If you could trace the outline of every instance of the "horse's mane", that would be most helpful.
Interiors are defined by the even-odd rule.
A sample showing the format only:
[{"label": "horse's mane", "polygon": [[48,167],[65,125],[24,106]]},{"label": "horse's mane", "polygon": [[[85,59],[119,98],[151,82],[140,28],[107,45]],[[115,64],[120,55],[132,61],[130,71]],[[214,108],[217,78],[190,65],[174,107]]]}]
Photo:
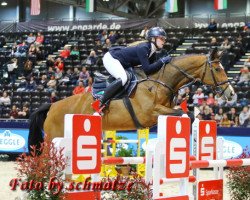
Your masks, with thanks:
[{"label": "horse's mane", "polygon": [[173,61],[179,60],[190,57],[195,56],[205,56],[205,54],[184,54],[186,55],[182,55],[175,57],[174,57]]}]

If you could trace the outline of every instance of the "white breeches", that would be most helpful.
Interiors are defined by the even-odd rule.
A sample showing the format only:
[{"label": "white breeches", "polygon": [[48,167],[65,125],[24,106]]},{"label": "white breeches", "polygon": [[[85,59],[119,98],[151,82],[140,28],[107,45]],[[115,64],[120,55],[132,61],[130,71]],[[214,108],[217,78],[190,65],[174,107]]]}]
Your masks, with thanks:
[{"label": "white breeches", "polygon": [[119,60],[116,59],[112,57],[112,55],[108,52],[104,55],[103,60],[104,67],[106,68],[106,69],[112,76],[116,78],[116,79],[121,78],[123,87],[126,83],[128,78],[127,79],[127,75],[124,69]]}]

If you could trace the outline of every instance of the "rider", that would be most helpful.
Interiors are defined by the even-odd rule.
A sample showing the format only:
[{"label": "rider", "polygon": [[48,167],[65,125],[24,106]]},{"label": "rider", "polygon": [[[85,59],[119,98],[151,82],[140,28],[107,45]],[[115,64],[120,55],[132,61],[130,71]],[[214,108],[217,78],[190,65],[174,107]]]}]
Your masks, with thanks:
[{"label": "rider", "polygon": [[138,44],[134,46],[124,47],[113,47],[104,55],[103,60],[103,64],[106,69],[112,76],[117,79],[111,83],[106,89],[103,95],[100,99],[96,101],[92,104],[93,108],[100,112],[104,107],[105,103],[117,93],[126,83],[128,79],[125,70],[127,68],[132,67],[140,65],[146,74],[151,74],[157,71],[165,64],[169,63],[171,60],[171,56],[166,56],[161,58],[157,61],[151,64],[150,65],[149,59],[157,50],[162,49],[164,44],[166,40],[167,35],[163,28],[159,27],[152,27],[148,32],[145,41]]}]

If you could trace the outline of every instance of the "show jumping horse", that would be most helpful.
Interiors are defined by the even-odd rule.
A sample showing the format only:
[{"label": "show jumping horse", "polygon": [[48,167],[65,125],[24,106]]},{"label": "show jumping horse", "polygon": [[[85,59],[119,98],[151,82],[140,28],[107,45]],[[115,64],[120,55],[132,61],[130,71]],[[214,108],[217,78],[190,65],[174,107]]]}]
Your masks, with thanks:
[{"label": "show jumping horse", "polygon": [[[168,64],[164,66],[157,72],[149,76],[148,79],[138,83],[136,90],[130,98],[135,114],[140,123],[144,127],[151,127],[157,123],[157,117],[160,115],[180,115],[180,110],[173,109],[173,95],[177,94],[179,89],[186,84],[193,83],[198,80],[202,82],[202,84],[212,86],[214,92],[218,93],[225,99],[231,99],[234,94],[233,88],[229,83],[228,78],[224,69],[220,62],[220,56],[216,49],[209,55],[186,55],[175,58]],[[29,145],[39,145],[43,140],[43,130],[50,139],[64,136],[64,118],[65,114],[88,114],[92,115],[94,111],[91,104],[94,100],[91,93],[82,93],[84,94],[74,95],[52,104],[47,104],[42,106],[33,113],[30,119],[30,124]],[[112,100],[109,106],[104,112],[102,119],[102,126],[103,130],[135,130],[136,128],[134,123],[122,100]]]}]

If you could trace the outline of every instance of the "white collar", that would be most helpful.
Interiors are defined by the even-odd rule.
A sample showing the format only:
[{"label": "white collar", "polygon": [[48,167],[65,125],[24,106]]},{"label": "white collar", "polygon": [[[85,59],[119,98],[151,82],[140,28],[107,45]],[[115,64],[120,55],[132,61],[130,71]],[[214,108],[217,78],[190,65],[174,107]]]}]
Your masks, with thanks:
[{"label": "white collar", "polygon": [[151,42],[151,51],[149,57],[150,58],[153,54],[154,53],[155,53],[157,49],[155,45]]}]

